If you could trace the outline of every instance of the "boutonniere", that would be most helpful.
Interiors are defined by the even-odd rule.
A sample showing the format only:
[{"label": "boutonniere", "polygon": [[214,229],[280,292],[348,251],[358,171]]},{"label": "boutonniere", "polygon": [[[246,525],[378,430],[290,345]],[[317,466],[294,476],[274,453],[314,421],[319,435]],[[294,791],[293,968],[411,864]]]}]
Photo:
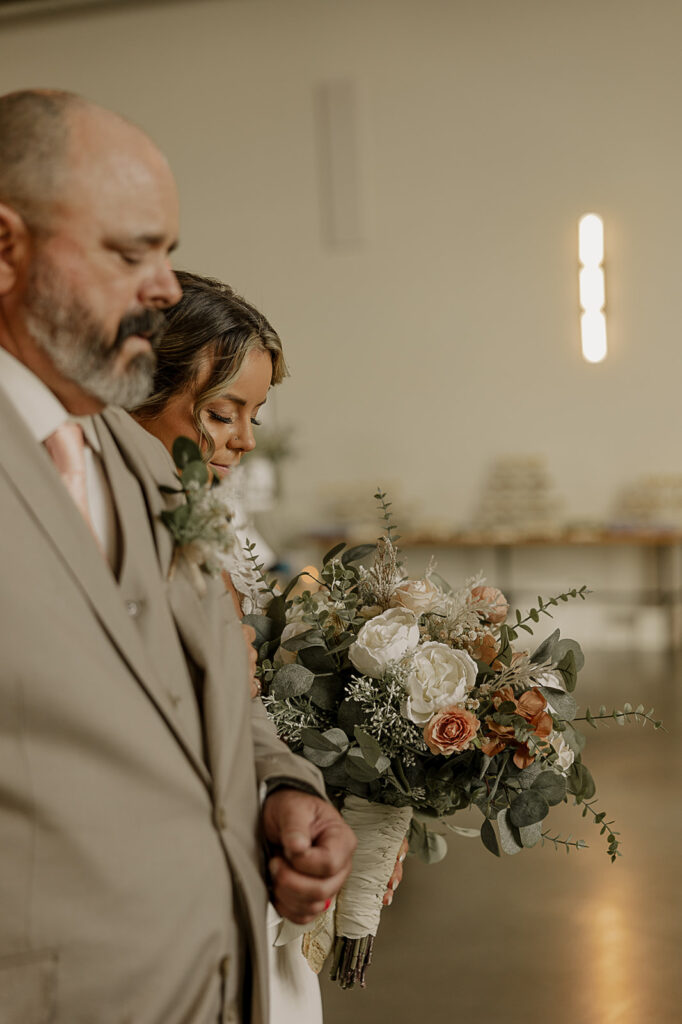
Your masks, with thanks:
[{"label": "boutonniere", "polygon": [[203,574],[216,578],[227,565],[227,557],[238,541],[231,523],[232,514],[216,478],[212,478],[202,456],[199,446],[188,437],[179,437],[174,442],[172,452],[179,488],[160,485],[161,493],[180,496],[175,507],[161,511],[161,519],[172,535],[175,546],[168,577],[172,579],[180,561],[185,561],[195,588],[201,597],[206,593],[206,582]]}]

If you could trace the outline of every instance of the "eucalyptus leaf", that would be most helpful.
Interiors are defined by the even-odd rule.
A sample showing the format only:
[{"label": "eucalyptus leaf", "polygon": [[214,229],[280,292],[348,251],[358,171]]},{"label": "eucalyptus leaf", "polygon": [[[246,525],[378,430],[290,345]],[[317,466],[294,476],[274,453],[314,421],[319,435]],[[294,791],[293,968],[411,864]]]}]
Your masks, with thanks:
[{"label": "eucalyptus leaf", "polygon": [[521,851],[523,847],[518,830],[512,823],[510,819],[510,809],[506,807],[500,810],[497,815],[497,821],[500,845],[503,851],[509,855],[513,855]]},{"label": "eucalyptus leaf", "polygon": [[376,544],[361,544],[350,548],[343,553],[341,560],[343,565],[347,566],[354,562],[356,562],[366,558],[376,550]]},{"label": "eucalyptus leaf", "polygon": [[417,856],[427,864],[435,863],[443,859],[447,852],[447,843],[443,836],[430,830],[424,822],[413,817],[408,834],[409,852],[413,855]]},{"label": "eucalyptus leaf", "polygon": [[203,461],[191,461],[186,464],[181,473],[182,484],[184,489],[189,489],[191,484],[195,484],[199,487],[203,487],[208,483],[209,475],[208,469],[206,465]]},{"label": "eucalyptus leaf", "polygon": [[343,696],[344,686],[343,680],[338,676],[323,676],[316,678],[308,692],[309,699],[318,707],[327,711],[332,711],[337,708]]},{"label": "eucalyptus leaf", "polygon": [[486,849],[499,858],[500,852],[498,841],[492,823],[486,818],[483,823],[481,828],[480,835],[481,840]]},{"label": "eucalyptus leaf", "polygon": [[589,769],[580,761],[574,761],[567,774],[567,790],[579,800],[589,800],[596,794],[596,787]]},{"label": "eucalyptus leaf", "polygon": [[286,600],[300,579],[307,574],[303,573],[299,573],[290,580],[285,588],[282,592],[282,597]]},{"label": "eucalyptus leaf", "polygon": [[306,647],[320,644],[321,638],[321,632],[312,626],[303,633],[298,634],[285,641],[281,644],[282,648],[290,652],[295,653]]},{"label": "eucalyptus leaf", "polygon": [[354,731],[354,735],[359,745],[365,759],[372,767],[376,767],[381,758],[384,757],[384,753],[378,741],[368,733],[356,725]]},{"label": "eucalyptus leaf", "polygon": [[572,721],[577,713],[578,707],[577,703],[571,695],[562,690],[543,686],[537,687],[548,703],[552,712],[558,717],[565,721]]},{"label": "eucalyptus leaf", "polygon": [[305,744],[303,745],[303,754],[305,758],[320,768],[329,768],[337,762],[343,757],[344,752],[336,750],[322,750],[317,747],[311,747]]},{"label": "eucalyptus leaf", "polygon": [[577,684],[578,671],[574,651],[568,650],[557,663],[557,671],[562,675],[566,688],[569,693],[573,692]]},{"label": "eucalyptus leaf", "polygon": [[174,442],[172,448],[172,455],[175,466],[182,469],[191,462],[202,462],[202,454],[200,449],[196,442],[185,436],[180,436]]},{"label": "eucalyptus leaf", "polygon": [[516,775],[517,780],[523,789],[530,789],[535,780],[541,773],[543,769],[537,761],[533,761],[528,767],[520,771],[517,777]]},{"label": "eucalyptus leaf", "polygon": [[343,753],[348,749],[349,743],[346,734],[341,730],[337,728],[328,729],[323,732],[309,727],[305,727],[300,730],[301,738],[306,746],[316,749],[326,751],[332,751]]},{"label": "eucalyptus leaf", "polygon": [[567,785],[565,777],[552,771],[544,771],[535,779],[532,785],[532,790],[541,794],[547,801],[551,807],[562,802],[566,794]]},{"label": "eucalyptus leaf", "polygon": [[531,788],[525,791],[513,800],[509,808],[511,823],[518,828],[534,824],[544,819],[549,812],[549,803],[541,793]]},{"label": "eucalyptus leaf", "polygon": [[330,549],[323,557],[322,562],[323,566],[327,565],[330,561],[340,553],[346,546],[346,542],[340,542]]},{"label": "eucalyptus leaf", "polygon": [[274,635],[280,636],[286,624],[286,602],[282,595],[276,595],[270,602],[267,609],[267,616],[272,622],[274,626]]},{"label": "eucalyptus leaf", "polygon": [[524,848],[531,848],[537,844],[542,839],[542,823],[538,822],[531,825],[519,827],[519,835]]},{"label": "eucalyptus leaf", "polygon": [[364,713],[361,705],[354,701],[350,700],[344,700],[339,707],[337,715],[337,721],[339,725],[349,737],[354,737],[354,729],[356,725],[360,725],[364,720]]},{"label": "eucalyptus leaf", "polygon": [[310,690],[316,675],[302,665],[296,664],[284,665],[278,670],[273,679],[271,686],[271,693],[277,700],[281,700],[305,694]]},{"label": "eucalyptus leaf", "polygon": [[428,864],[438,863],[446,856],[448,847],[446,839],[441,835],[430,830],[426,829],[426,843],[425,856],[423,856],[424,861]]},{"label": "eucalyptus leaf", "polygon": [[370,782],[380,777],[380,774],[378,769],[368,764],[363,755],[360,747],[353,747],[348,752],[346,762],[346,769],[350,777],[361,782]]},{"label": "eucalyptus leaf", "polygon": [[345,766],[345,757],[340,757],[333,765],[327,766],[322,769],[326,787],[344,789],[348,787],[349,779]]},{"label": "eucalyptus leaf", "polygon": [[249,625],[256,631],[256,642],[259,646],[264,643],[272,639],[273,629],[273,625],[271,621],[267,616],[259,614],[247,614],[242,619],[242,624]]},{"label": "eucalyptus leaf", "polygon": [[337,663],[325,646],[316,644],[302,648],[298,653],[298,657],[302,664],[316,674],[331,673],[335,673],[337,668]]}]

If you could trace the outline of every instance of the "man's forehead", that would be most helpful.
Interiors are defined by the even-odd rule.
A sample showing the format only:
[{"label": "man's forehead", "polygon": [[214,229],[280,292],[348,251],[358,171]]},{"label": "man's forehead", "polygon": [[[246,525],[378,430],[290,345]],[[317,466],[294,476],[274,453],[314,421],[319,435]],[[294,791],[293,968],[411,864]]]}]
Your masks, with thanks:
[{"label": "man's forehead", "polygon": [[169,242],[168,235],[176,236],[178,231],[178,198],[174,180],[167,167],[162,164],[152,165],[136,156],[120,152],[112,154],[101,154],[98,160],[80,159],[66,181],[60,205],[64,215],[88,219],[105,230]]}]

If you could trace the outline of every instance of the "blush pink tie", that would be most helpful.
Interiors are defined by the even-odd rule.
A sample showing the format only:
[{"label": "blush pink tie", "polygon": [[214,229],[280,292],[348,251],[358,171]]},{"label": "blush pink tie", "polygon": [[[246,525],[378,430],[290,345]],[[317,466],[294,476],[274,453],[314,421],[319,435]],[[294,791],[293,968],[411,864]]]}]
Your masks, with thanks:
[{"label": "blush pink tie", "polygon": [[44,444],[73,500],[92,531],[93,525],[90,516],[87,492],[84,435],[80,425],[71,421],[67,421],[45,440]]}]

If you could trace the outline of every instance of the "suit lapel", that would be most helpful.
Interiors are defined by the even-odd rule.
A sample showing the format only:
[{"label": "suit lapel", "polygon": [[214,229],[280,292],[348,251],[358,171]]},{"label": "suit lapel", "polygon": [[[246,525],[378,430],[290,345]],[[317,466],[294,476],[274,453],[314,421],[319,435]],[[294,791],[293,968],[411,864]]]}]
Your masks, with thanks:
[{"label": "suit lapel", "polygon": [[56,469],[46,452],[31,436],[25,425],[4,395],[0,391],[0,426],[4,438],[12,437],[12,443],[5,442],[0,451],[0,464],[10,484],[22,501],[28,514],[46,534],[65,568],[86,595],[103,628],[132,672],[146,691],[177,737],[194,766],[205,781],[209,782],[207,769],[178,727],[174,705],[170,695],[160,682],[150,661],[139,633],[126,607],[111,569],[103,557],[89,529],[66,490]]},{"label": "suit lapel", "polygon": [[[203,674],[202,705],[207,752],[214,787],[220,789],[231,767],[227,751],[234,747],[226,741],[226,735],[237,721],[243,721],[242,704],[248,701],[248,675],[245,646],[232,604],[221,579],[212,580],[206,577],[207,594],[200,598],[181,564],[167,590],[168,599],[178,632],[186,650]],[[161,568],[166,579],[172,558],[173,546],[169,532],[160,519],[159,512],[166,505],[158,485],[177,486],[172,462],[165,449],[124,412],[110,408],[101,417],[111,432],[121,453],[142,486],[150,520],[155,530]]]}]

